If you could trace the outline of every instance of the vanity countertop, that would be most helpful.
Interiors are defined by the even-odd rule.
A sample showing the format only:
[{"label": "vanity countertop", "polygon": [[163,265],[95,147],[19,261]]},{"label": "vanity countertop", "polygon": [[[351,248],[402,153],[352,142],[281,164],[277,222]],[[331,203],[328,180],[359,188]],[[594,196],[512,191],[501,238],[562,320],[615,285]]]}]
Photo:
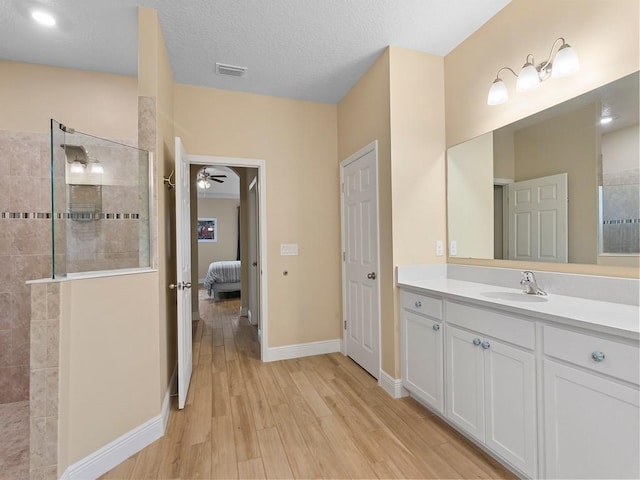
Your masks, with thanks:
[{"label": "vanity countertop", "polygon": [[488,284],[445,278],[409,279],[398,280],[397,286],[418,292],[428,294],[436,294],[450,300],[466,301],[482,306],[495,308],[522,315],[526,315],[557,323],[561,323],[634,340],[640,340],[640,310],[639,306],[587,299],[550,293],[546,296],[527,295],[518,288],[509,288]]}]

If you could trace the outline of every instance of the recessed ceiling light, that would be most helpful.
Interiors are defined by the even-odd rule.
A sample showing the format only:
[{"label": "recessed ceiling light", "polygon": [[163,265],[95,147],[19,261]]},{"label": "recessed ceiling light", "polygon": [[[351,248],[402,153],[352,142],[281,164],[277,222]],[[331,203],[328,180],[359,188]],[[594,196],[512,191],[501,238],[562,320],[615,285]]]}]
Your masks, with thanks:
[{"label": "recessed ceiling light", "polygon": [[600,123],[603,125],[607,124],[611,122],[612,122],[613,118],[608,116],[607,116],[600,118]]},{"label": "recessed ceiling light", "polygon": [[55,26],[56,22],[55,18],[51,15],[45,12],[41,11],[33,11],[31,15],[34,20],[43,25],[48,26]]}]

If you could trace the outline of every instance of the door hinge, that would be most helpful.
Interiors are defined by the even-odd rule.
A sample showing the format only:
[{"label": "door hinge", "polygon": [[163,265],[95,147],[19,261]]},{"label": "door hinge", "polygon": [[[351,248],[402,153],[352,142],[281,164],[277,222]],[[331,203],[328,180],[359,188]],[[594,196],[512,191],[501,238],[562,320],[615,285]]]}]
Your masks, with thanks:
[{"label": "door hinge", "polygon": [[343,251],[342,254],[342,258],[343,262],[346,261],[346,252]]},{"label": "door hinge", "polygon": [[341,190],[343,194],[345,191],[345,186],[344,181],[341,185]]},{"label": "door hinge", "polygon": [[347,328],[347,322],[345,319],[344,324],[344,330],[348,329]]}]

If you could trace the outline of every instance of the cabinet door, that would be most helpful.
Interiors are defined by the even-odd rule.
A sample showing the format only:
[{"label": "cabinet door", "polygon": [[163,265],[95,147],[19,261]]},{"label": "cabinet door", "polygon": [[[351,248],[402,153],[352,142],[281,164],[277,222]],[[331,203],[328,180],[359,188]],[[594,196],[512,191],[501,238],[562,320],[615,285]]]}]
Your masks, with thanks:
[{"label": "cabinet door", "polygon": [[461,428],[478,439],[484,442],[484,378],[483,351],[480,345],[481,336],[446,325],[446,352],[447,357],[446,368],[446,416],[453,422]]},{"label": "cabinet door", "polygon": [[441,324],[428,318],[405,311],[403,311],[403,386],[414,395],[441,413],[443,408],[443,344]]},{"label": "cabinet door", "polygon": [[501,343],[494,340],[483,339],[485,374],[485,397],[486,445],[532,478],[537,478],[537,455],[535,373],[535,359],[534,354]]},{"label": "cabinet door", "polygon": [[638,389],[592,374],[545,359],[544,363],[545,473],[546,478],[640,478],[640,435],[639,394]]}]

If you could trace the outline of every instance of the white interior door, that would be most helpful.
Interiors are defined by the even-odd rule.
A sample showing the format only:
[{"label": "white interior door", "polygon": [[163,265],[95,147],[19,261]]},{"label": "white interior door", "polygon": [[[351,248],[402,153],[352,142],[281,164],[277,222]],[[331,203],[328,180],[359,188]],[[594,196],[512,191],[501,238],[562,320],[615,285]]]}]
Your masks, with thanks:
[{"label": "white interior door", "polygon": [[188,392],[192,371],[192,320],[191,297],[191,255],[190,222],[190,181],[188,157],[180,138],[176,136],[175,143],[175,172],[176,224],[176,265],[177,279],[174,285],[177,296],[177,322],[178,358],[178,409],[184,408]]},{"label": "white interior door", "polygon": [[509,259],[518,260],[538,261],[564,263],[568,262],[568,177],[566,173],[519,182],[508,185],[509,195],[508,205]]},{"label": "white interior door", "polygon": [[259,209],[258,202],[258,183],[256,178],[250,185],[248,195],[248,246],[249,264],[248,268],[249,276],[249,321],[260,329],[259,318],[259,272],[258,243],[258,213]]},{"label": "white interior door", "polygon": [[344,314],[345,321],[346,353],[350,357],[377,379],[379,375],[380,350],[379,341],[380,322],[379,317],[378,244],[377,163],[375,146],[366,151],[362,151],[343,162],[342,175],[343,262]]}]

